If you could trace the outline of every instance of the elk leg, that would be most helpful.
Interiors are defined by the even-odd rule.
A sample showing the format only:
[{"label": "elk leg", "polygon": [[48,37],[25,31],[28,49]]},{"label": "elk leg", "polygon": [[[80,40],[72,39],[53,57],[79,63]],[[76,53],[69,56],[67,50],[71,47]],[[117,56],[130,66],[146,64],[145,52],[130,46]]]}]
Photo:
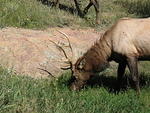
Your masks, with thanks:
[{"label": "elk leg", "polygon": [[118,69],[117,72],[117,87],[119,91],[121,86],[122,80],[122,78],[125,72],[126,64],[126,62],[122,62],[124,63],[119,63]]},{"label": "elk leg", "polygon": [[128,57],[127,60],[129,69],[132,77],[132,81],[134,82],[135,88],[138,94],[140,93],[139,80],[138,69],[137,58],[133,57]]},{"label": "elk leg", "polygon": [[89,9],[93,4],[91,1],[84,10],[83,12],[85,16],[86,15]]},{"label": "elk leg", "polygon": [[100,12],[99,8],[99,4],[97,0],[92,0],[95,10],[96,14],[96,24],[99,24],[100,23],[100,19],[99,21],[100,18],[99,13]]},{"label": "elk leg", "polygon": [[48,2],[48,0],[42,0],[40,1],[44,4],[47,4]]},{"label": "elk leg", "polygon": [[81,16],[82,16],[82,14],[81,10],[79,6],[80,4],[76,1],[78,0],[74,0],[76,8],[78,12],[78,15]]},{"label": "elk leg", "polygon": [[59,0],[56,0],[55,4],[53,5],[57,8],[59,8]]}]

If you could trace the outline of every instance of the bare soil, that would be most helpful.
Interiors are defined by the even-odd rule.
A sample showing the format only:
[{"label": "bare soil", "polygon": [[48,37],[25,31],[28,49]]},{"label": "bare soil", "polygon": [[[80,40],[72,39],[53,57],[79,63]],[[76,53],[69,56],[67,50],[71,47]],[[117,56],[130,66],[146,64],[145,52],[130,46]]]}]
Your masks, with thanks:
[{"label": "bare soil", "polygon": [[51,40],[62,46],[66,51],[69,57],[73,56],[72,55],[70,50],[68,46],[68,43],[63,34],[61,34],[58,30],[68,35],[70,41],[73,49],[74,62],[83,54],[84,54],[89,47],[93,44],[93,42],[100,38],[101,33],[96,31],[93,29],[82,29],[60,28],[51,28],[44,30],[32,30],[28,29],[16,28],[8,27],[10,28],[6,28],[0,29],[0,58],[1,66],[6,68],[14,72],[19,75],[26,75],[37,78],[38,77],[46,77],[51,76],[50,73],[55,76],[59,75],[63,72],[60,68],[64,65],[64,61],[66,60],[62,52],[57,49],[55,45],[51,42],[49,41]]}]

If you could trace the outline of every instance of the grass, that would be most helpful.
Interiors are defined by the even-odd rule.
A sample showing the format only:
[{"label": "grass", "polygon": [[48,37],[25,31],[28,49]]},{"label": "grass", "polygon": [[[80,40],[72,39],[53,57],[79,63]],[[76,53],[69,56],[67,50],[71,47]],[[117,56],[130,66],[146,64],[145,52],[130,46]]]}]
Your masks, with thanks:
[{"label": "grass", "polygon": [[[101,21],[100,25],[96,25],[95,22],[95,12],[94,7],[92,7],[84,18],[81,18],[78,14],[73,1],[69,2],[66,1],[68,0],[61,0],[60,3],[60,7],[59,9],[55,8],[50,5],[45,5],[40,2],[40,0],[0,0],[0,28],[9,26],[25,28],[39,29],[43,29],[49,27],[64,27],[66,26],[78,28],[79,27],[83,28],[87,27],[91,27],[99,29],[103,29],[114,24],[117,19],[124,17],[146,17],[150,16],[150,5],[149,0],[103,0],[99,1],[100,3],[100,9],[101,11],[100,16]],[[89,0],[82,0],[80,1],[81,5],[80,6],[83,11],[84,6],[85,8],[89,2]],[[49,0],[50,3],[53,0]]]},{"label": "grass", "polygon": [[128,10],[128,12],[133,14],[133,13],[139,16],[140,17],[149,17],[150,15],[150,1],[148,0],[141,0],[143,1],[139,0],[117,0],[118,3],[122,5],[122,6]]},{"label": "grass", "polygon": [[[10,26],[17,27],[30,28],[34,28],[38,29],[41,28],[45,28],[51,26],[51,27],[56,26],[67,25],[66,21],[67,19],[68,23],[73,21],[71,21],[71,20],[73,17],[75,22],[76,18],[77,17],[72,16],[72,17],[68,19],[67,15],[69,14],[66,12],[60,11],[59,9],[57,10],[56,9],[45,6],[35,0],[0,0],[1,4],[0,9],[1,10],[0,15],[0,26]],[[57,12],[57,15],[56,13]],[[67,18],[64,18],[65,17]]]},{"label": "grass", "polygon": [[[114,2],[116,0],[103,0],[100,2],[101,12],[101,24],[99,25],[95,25],[95,14],[94,7],[91,8],[85,18],[82,18],[78,16],[76,9],[73,2],[67,2],[67,0],[61,0],[60,3],[60,9],[55,8],[50,5],[44,5],[40,2],[37,0],[0,0],[0,27],[5,27],[9,26],[18,27],[28,28],[37,29],[41,29],[49,27],[64,27],[66,26],[78,28],[79,27],[86,27],[103,28],[112,24],[118,19],[122,17],[128,17],[126,16],[135,17],[135,15],[133,14],[128,13],[126,9],[119,5]],[[84,0],[82,1],[81,2],[81,8],[86,7],[87,3],[88,5],[89,0]]]},{"label": "grass", "polygon": [[[97,76],[96,79],[90,80],[95,83],[93,85],[89,84],[86,88],[78,92],[72,91],[69,90],[68,86],[70,78],[70,73],[68,72],[64,74],[64,75],[57,79],[35,79],[27,77],[17,76],[1,68],[0,69],[0,113],[82,113],[137,113],[150,113],[150,102],[149,104],[150,96],[150,72],[145,73],[141,73],[141,81],[143,81],[143,85],[141,85],[141,95],[139,96],[136,95],[136,92],[127,85],[127,88],[124,92],[123,90],[117,94],[112,91],[114,85],[116,81],[114,67],[113,67],[105,71],[102,76]],[[141,64],[141,67],[145,66],[150,64]],[[105,76],[108,75],[110,76]]]},{"label": "grass", "polygon": [[[141,95],[137,96],[134,90],[130,86],[130,78],[128,72],[128,70],[124,79],[124,87],[117,95],[114,91],[114,87],[116,82],[116,66],[113,66],[104,72],[100,75],[91,80],[84,90],[79,91],[81,92],[70,91],[68,87],[69,82],[70,78],[70,72],[66,73],[62,76],[60,78],[54,79],[49,78],[45,79],[35,79],[23,76],[18,76],[13,74],[2,68],[0,68],[0,113],[82,113],[146,113],[150,113],[150,73],[149,69],[150,65],[147,61],[143,63],[140,63],[139,67],[141,72]],[[72,4],[63,0],[61,2],[61,4],[67,7],[64,9],[56,9],[50,6],[47,6],[42,4],[36,0],[0,0],[0,27],[4,27],[8,26],[28,28],[41,29],[49,27],[55,27],[57,26],[62,27],[66,26],[73,27],[85,27],[104,28],[111,25],[118,19],[125,16],[132,17],[147,17],[149,14],[149,6],[148,1],[144,0],[140,3],[139,0],[118,0],[103,0],[101,2],[101,25],[95,25],[94,22],[95,17],[94,8],[90,9],[88,15],[84,18],[80,18],[74,9],[72,13],[70,13],[70,7],[73,7]],[[88,0],[81,1],[82,7],[86,6]]]}]

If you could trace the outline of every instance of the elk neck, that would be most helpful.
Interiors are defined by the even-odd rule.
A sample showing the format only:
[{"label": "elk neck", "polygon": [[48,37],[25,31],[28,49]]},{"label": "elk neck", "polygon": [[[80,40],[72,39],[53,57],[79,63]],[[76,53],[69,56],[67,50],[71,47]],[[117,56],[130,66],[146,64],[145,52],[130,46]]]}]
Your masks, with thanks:
[{"label": "elk neck", "polygon": [[108,59],[110,58],[111,54],[111,35],[109,31],[106,31],[100,38],[100,39],[96,41],[92,47],[83,55],[83,59],[85,59],[85,61],[87,64],[92,66],[92,70],[96,71],[100,70],[98,69],[100,66],[100,69],[102,65],[105,65],[105,63],[108,63]]}]

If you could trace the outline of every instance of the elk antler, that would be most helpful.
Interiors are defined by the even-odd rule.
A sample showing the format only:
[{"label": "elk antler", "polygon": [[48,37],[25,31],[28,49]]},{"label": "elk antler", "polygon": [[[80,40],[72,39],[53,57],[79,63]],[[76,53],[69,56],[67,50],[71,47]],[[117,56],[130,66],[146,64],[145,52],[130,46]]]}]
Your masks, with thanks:
[{"label": "elk antler", "polygon": [[62,51],[65,57],[68,61],[67,61],[64,63],[69,64],[65,67],[60,68],[64,70],[72,69],[72,62],[68,57],[64,49],[56,43],[54,41],[50,40],[49,41],[53,43],[54,43],[58,50]]},{"label": "elk antler", "polygon": [[58,50],[62,51],[65,57],[65,58],[69,60],[69,59],[64,49],[56,43],[54,41],[50,40],[49,41],[53,43],[54,43]]},{"label": "elk antler", "polygon": [[64,35],[67,40],[69,44],[69,48],[70,48],[72,54],[72,58],[70,59],[73,59],[73,50],[69,39],[68,35],[67,35],[64,33],[58,30],[57,31],[63,35]]},{"label": "elk antler", "polygon": [[[51,40],[48,41],[53,42],[51,43],[55,44],[55,46],[56,46],[58,50],[62,51],[65,57],[68,61],[65,62],[68,66],[60,68],[63,70],[73,69],[72,68],[72,62],[68,57],[64,49],[59,45],[53,41]],[[60,33],[64,35],[67,39],[69,44],[70,50],[71,48],[72,55],[73,57],[73,53],[72,49],[68,36],[66,34],[59,31]]]}]

